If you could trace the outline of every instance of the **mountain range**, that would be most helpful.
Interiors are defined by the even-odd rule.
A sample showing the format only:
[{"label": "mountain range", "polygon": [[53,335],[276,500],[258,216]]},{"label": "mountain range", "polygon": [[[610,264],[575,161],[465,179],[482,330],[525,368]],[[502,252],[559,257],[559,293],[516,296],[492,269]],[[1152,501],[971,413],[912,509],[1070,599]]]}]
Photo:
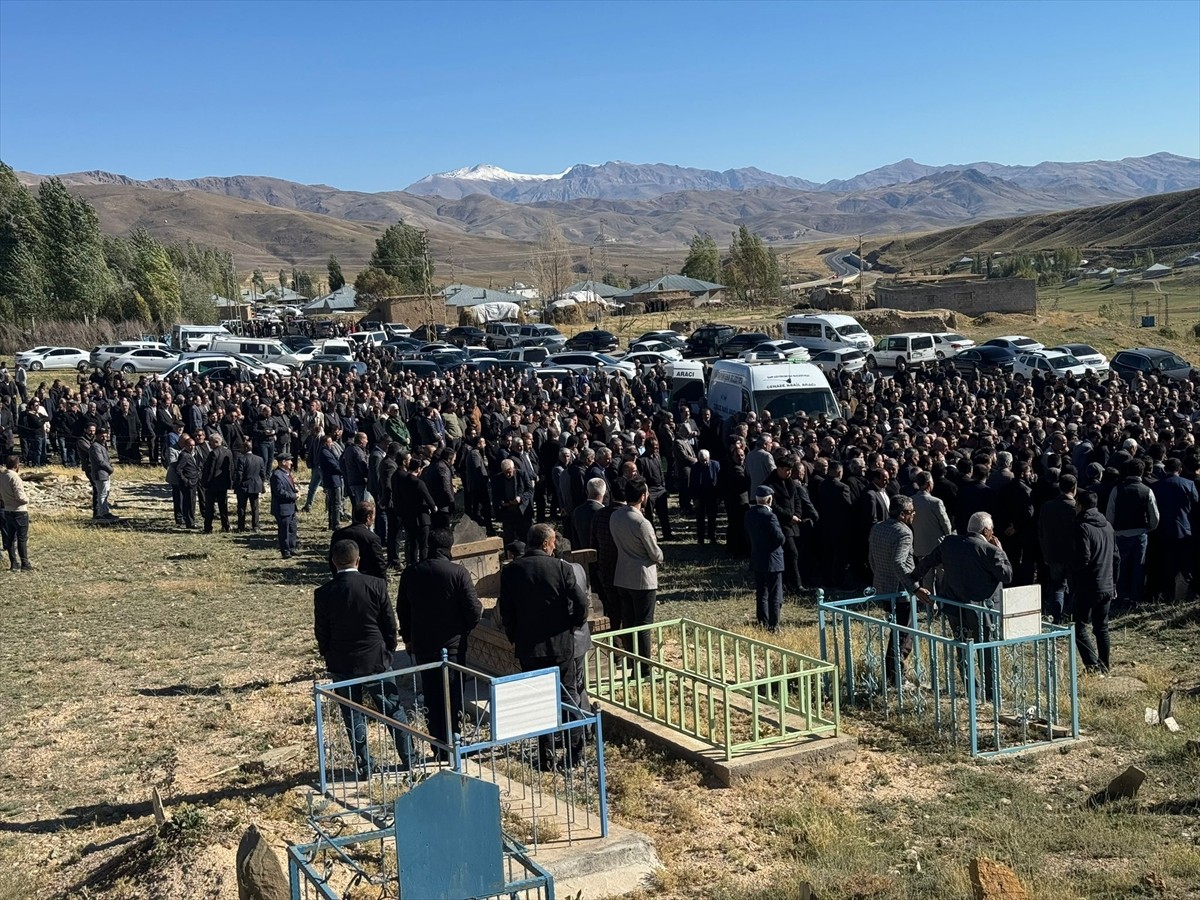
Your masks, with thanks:
[{"label": "mountain range", "polygon": [[[238,258],[256,265],[309,264],[335,251],[351,267],[365,262],[382,227],[401,219],[428,230],[436,253],[468,265],[488,257],[487,270],[524,268],[530,245],[553,226],[559,228],[568,242],[582,247],[603,247],[634,260],[664,251],[679,252],[697,233],[712,233],[721,244],[742,224],[772,243],[841,242],[861,234],[880,236],[948,228],[999,218],[1064,210],[1200,187],[1200,161],[1161,152],[1148,157],[1076,163],[1044,163],[1029,167],[981,163],[966,167],[925,165],[907,160],[841,181],[819,185],[750,168],[719,172],[674,166],[615,163],[572,167],[555,175],[523,175],[484,165],[423,178],[405,191],[361,192],[258,176],[139,180],[99,170],[59,176],[70,189],[92,201],[106,230],[121,234],[140,226],[169,241],[190,239],[232,249]],[[45,176],[19,173],[24,182],[33,185]]]},{"label": "mountain range", "polygon": [[777,175],[752,167],[717,171],[663,164],[636,164],[610,161],[601,165],[578,164],[554,175],[523,175],[485,164],[427,176],[404,188],[406,193],[455,199],[481,193],[514,203],[587,199],[648,199],[680,191],[738,191],[771,187],[815,192],[854,192],[911,182],[940,173],[974,170],[1032,190],[1066,193],[1089,192],[1091,200],[1127,198],[1188,189],[1200,185],[1200,161],[1161,152],[1148,157],[1074,163],[1043,162],[1033,166],[1011,166],[986,161],[960,165],[930,166],[906,159],[842,180],[832,180],[821,184],[801,178]]}]

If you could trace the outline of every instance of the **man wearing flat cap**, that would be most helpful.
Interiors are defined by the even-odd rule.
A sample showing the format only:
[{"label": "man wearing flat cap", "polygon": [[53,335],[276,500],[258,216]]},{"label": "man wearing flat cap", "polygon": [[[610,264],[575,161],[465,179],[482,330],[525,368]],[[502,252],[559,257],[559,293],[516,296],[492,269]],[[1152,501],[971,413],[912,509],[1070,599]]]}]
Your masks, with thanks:
[{"label": "man wearing flat cap", "polygon": [[293,460],[291,454],[285,451],[275,455],[276,468],[272,472],[270,480],[271,496],[271,511],[277,522],[279,548],[283,559],[292,558],[298,548],[298,542],[296,516],[296,504],[298,493],[292,473]]},{"label": "man wearing flat cap", "polygon": [[784,545],[785,537],[779,522],[772,509],[774,490],[766,485],[759,485],[754,492],[754,503],[745,514],[744,527],[750,543],[751,569],[755,577],[757,623],[772,633],[778,630],[783,599]]}]

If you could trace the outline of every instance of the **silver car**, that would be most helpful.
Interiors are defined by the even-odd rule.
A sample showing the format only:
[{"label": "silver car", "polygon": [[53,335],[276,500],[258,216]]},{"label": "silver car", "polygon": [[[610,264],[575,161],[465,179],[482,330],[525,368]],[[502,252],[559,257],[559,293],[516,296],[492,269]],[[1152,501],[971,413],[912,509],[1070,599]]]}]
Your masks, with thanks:
[{"label": "silver car", "polygon": [[136,348],[112,359],[111,368],[126,374],[143,373],[162,373],[176,364],[179,360],[178,354],[158,348]]}]

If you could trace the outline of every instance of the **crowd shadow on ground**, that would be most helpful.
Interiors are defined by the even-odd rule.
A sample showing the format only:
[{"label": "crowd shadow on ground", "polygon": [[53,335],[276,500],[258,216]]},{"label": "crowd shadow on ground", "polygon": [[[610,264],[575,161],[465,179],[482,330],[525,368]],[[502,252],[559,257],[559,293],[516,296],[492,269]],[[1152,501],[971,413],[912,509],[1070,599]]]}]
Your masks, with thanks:
[{"label": "crowd shadow on ground", "polygon": [[279,680],[265,680],[261,679],[234,686],[217,683],[206,685],[196,685],[180,683],[159,687],[138,689],[136,693],[140,696],[154,698],[165,698],[185,696],[214,696],[250,694],[271,687],[310,682],[320,674],[310,671],[297,672],[290,678]]}]

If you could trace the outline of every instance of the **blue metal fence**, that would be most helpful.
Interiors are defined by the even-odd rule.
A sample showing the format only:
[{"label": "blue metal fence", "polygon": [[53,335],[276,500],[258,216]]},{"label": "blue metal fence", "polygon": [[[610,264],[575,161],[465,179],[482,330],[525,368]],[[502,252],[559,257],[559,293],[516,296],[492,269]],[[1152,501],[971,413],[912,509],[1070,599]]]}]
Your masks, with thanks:
[{"label": "blue metal fence", "polygon": [[843,712],[867,710],[888,722],[908,727],[914,734],[930,730],[937,740],[967,744],[973,756],[994,756],[1079,736],[1077,669],[1073,629],[1044,623],[1039,634],[1005,639],[1000,636],[1001,615],[994,609],[934,597],[929,604],[921,604],[907,594],[871,595],[829,602],[818,594],[818,621],[822,658],[835,664],[842,676]]},{"label": "blue metal fence", "polygon": [[[444,659],[439,662],[400,669],[386,673],[314,686],[319,795],[310,798],[310,820],[317,822],[353,815],[385,828],[391,825],[395,798],[438,771],[448,769],[499,785],[507,830],[534,850],[541,844],[607,836],[608,823],[603,733],[599,712],[577,707],[560,694],[556,724],[498,740],[492,735],[492,706],[495,686],[505,681]],[[548,745],[556,757],[553,767],[545,763]],[[442,720],[436,728],[430,717]],[[349,735],[357,727],[357,739]]]}]

